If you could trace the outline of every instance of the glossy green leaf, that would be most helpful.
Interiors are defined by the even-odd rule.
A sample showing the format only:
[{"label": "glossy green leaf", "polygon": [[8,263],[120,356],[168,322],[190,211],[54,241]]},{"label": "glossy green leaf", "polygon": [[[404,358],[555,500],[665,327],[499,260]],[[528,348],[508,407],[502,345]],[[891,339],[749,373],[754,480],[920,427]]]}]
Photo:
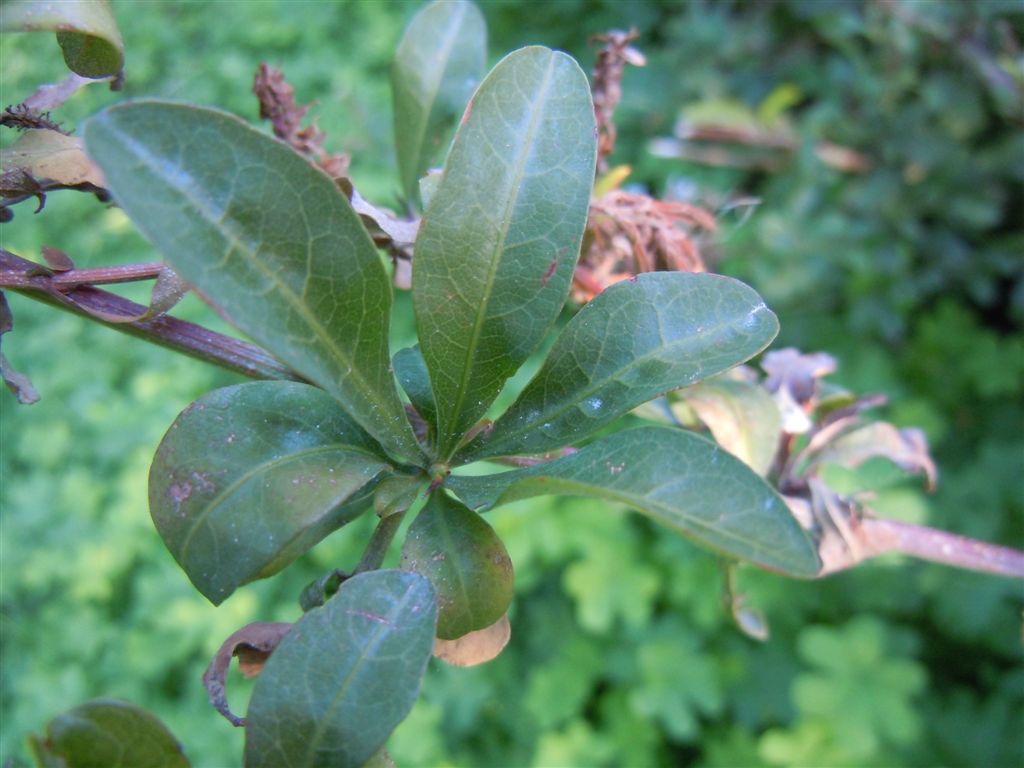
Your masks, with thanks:
[{"label": "glossy green leaf", "polygon": [[466,459],[514,453],[548,451],[591,435],[633,408],[669,390],[686,386],[735,366],[763,350],[778,332],[778,321],[755,291],[737,280],[717,275],[656,271],[612,286],[581,309],[559,335],[543,366],[509,410],[466,453]]},{"label": "glossy green leaf", "polygon": [[781,415],[774,399],[763,387],[750,382],[716,379],[683,390],[678,394],[707,427],[721,446],[742,460],[762,477],[766,475],[777,453],[782,432]]},{"label": "glossy green leaf", "polygon": [[420,10],[408,25],[398,46],[392,68],[395,142],[403,191],[410,199],[415,196],[418,182],[440,151],[454,122],[461,114],[484,73],[486,62],[486,25],[478,9],[468,0],[437,0]]},{"label": "glossy green leaf", "polygon": [[182,751],[182,747],[162,722],[151,713],[129,702],[115,699],[97,699],[78,706],[57,716],[48,724],[46,740],[33,740],[41,763],[65,768],[187,768],[189,763]]},{"label": "glossy green leaf", "polygon": [[410,527],[402,551],[401,561],[403,569],[419,573],[429,578],[437,593],[438,611],[437,637],[446,640],[451,640],[491,625],[503,616],[511,602],[514,581],[512,564],[504,545],[487,522],[474,512],[441,491],[435,491]]},{"label": "glossy green leaf", "polygon": [[587,79],[571,57],[540,47],[528,47],[510,54],[493,69],[474,96],[453,145],[440,182],[425,213],[417,241],[413,270],[413,295],[421,345],[438,410],[439,458],[448,459],[463,435],[486,410],[505,382],[537,347],[565,302],[586,221],[596,159],[596,143],[593,110]]},{"label": "glossy green leaf", "polygon": [[195,401],[176,420],[163,439],[150,470],[149,498],[152,517],[169,550],[200,592],[217,605],[242,584],[274,574],[325,537],[369,508],[370,482],[388,467],[372,440],[322,390],[292,382],[254,382],[216,390]]},{"label": "glossy green leaf", "polygon": [[121,71],[124,61],[124,45],[113,15],[108,0],[80,0],[57,2],[50,0],[4,0],[0,5],[0,31],[51,31],[56,33],[67,67],[79,75],[91,78],[100,78],[117,75]]},{"label": "glossy green leaf", "polygon": [[432,425],[436,423],[436,408],[430,384],[429,374],[419,346],[415,346],[398,351],[393,358],[393,366],[396,377],[416,411],[427,423]]},{"label": "glossy green leaf", "polygon": [[413,705],[433,646],[436,617],[436,599],[429,581],[417,574],[393,570],[362,573],[344,582],[335,596],[300,619],[269,658],[255,686],[248,708],[244,765],[248,768],[357,768],[370,760]]},{"label": "glossy green leaf", "polygon": [[734,558],[749,561],[766,569],[798,577],[812,577],[818,573],[819,559],[810,538],[795,520],[782,498],[746,465],[703,437],[675,428],[645,427],[612,434],[587,446],[572,455],[528,469],[481,477],[450,477],[446,484],[471,508],[480,509],[538,495],[559,494],[592,497],[627,505],[702,545]]},{"label": "glossy green leaf", "polygon": [[409,460],[421,455],[390,373],[388,335],[391,289],[385,269],[359,217],[333,182],[285,145],[248,126],[233,116],[212,110],[159,102],[136,102],[110,108],[89,120],[84,131],[88,153],[103,171],[115,199],[182,278],[210,296],[238,327],[307,379],[329,391],[384,447]]}]

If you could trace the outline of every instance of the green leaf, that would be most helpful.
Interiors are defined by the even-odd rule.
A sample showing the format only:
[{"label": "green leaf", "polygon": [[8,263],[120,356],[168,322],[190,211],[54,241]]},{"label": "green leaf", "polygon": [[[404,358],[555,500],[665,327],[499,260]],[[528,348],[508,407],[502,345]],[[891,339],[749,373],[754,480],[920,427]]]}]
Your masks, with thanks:
[{"label": "green leaf", "polygon": [[429,375],[421,350],[418,345],[413,347],[404,349],[396,353],[393,359],[393,367],[396,376],[402,388],[408,396],[411,403],[417,412],[427,423],[432,425],[436,424],[436,408],[430,384]]},{"label": "green leaf", "polygon": [[233,116],[213,110],[159,102],[136,102],[110,108],[88,121],[84,133],[89,154],[101,168],[116,200],[182,278],[210,296],[238,327],[311,382],[331,393],[387,449],[407,459],[421,456],[389,369],[388,335],[391,289],[385,269],[358,215],[331,180],[282,143],[251,128]]},{"label": "green leaf", "polygon": [[241,585],[279,571],[333,531],[355,518],[369,507],[368,484],[388,466],[371,439],[320,389],[292,382],[254,382],[216,390],[195,401],[175,421],[161,443],[150,470],[149,498],[152,517],[169,550],[200,592],[217,605]]},{"label": "green leaf", "polygon": [[820,564],[812,541],[795,520],[782,498],[747,466],[706,439],[680,429],[645,427],[612,434],[587,446],[572,455],[528,469],[481,477],[450,476],[445,484],[471,508],[481,509],[537,495],[558,494],[592,497],[627,505],[702,545],[725,554],[794,577],[814,577]]},{"label": "green leaf", "polygon": [[493,69],[474,96],[455,140],[441,179],[421,222],[413,268],[413,294],[421,347],[430,375],[438,413],[439,458],[447,460],[466,431],[482,416],[508,378],[537,347],[566,300],[586,221],[596,159],[595,123],[587,78],[569,56],[540,47],[528,47],[510,54]]},{"label": "green leaf", "polygon": [[149,712],[127,701],[111,699],[96,699],[60,714],[48,724],[46,740],[33,740],[40,762],[45,765],[57,765],[68,768],[187,768],[189,764],[179,743],[162,722]]},{"label": "green leaf", "polygon": [[462,0],[439,0],[422,8],[408,25],[397,48],[392,69],[395,141],[403,192],[410,199],[415,197],[418,182],[439,152],[451,127],[462,112],[484,73],[486,62],[486,27],[484,19],[473,3]]},{"label": "green leaf", "polygon": [[401,557],[402,568],[428,577],[437,592],[438,610],[437,636],[444,640],[451,640],[492,625],[507,611],[513,594],[513,568],[506,549],[491,527],[477,514],[441,491],[435,491],[408,531]]},{"label": "green leaf", "polygon": [[413,705],[433,646],[437,605],[430,582],[417,574],[393,570],[367,572],[347,580],[326,604],[305,614],[282,641],[267,662],[255,686],[248,709],[244,763],[247,768],[311,768],[318,765],[333,768],[356,768],[369,761]]},{"label": "green leaf", "polygon": [[78,75],[90,78],[102,78],[119,74],[124,64],[124,44],[107,0],[76,0],[72,2],[55,2],[40,0],[5,0],[0,5],[0,31],[55,31],[67,66]]},{"label": "green leaf", "polygon": [[711,432],[721,446],[739,458],[761,476],[766,475],[777,453],[782,432],[781,415],[773,397],[761,386],[749,382],[716,379],[682,390],[679,395]]},{"label": "green leaf", "polygon": [[373,498],[373,507],[378,516],[382,518],[406,512],[416,501],[420,494],[428,485],[427,479],[423,476],[392,475],[383,479],[376,487]]},{"label": "green leaf", "polygon": [[511,407],[478,442],[467,449],[464,460],[517,452],[544,452],[591,435],[635,407],[663,393],[719,373],[746,360],[764,349],[778,331],[778,321],[755,291],[737,280],[717,275],[670,272],[646,273],[612,286],[582,308],[561,333],[540,370]]}]

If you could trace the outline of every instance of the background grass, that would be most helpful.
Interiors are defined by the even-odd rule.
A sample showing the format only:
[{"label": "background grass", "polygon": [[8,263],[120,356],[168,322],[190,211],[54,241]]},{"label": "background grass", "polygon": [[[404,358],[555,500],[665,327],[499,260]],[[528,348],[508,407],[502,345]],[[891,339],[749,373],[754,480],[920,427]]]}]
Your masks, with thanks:
[{"label": "background grass", "polygon": [[[589,35],[636,25],[649,67],[627,72],[616,161],[633,165],[632,183],[718,208],[731,197],[756,195],[762,201],[745,222],[727,215],[715,251],[720,269],[746,280],[764,295],[783,323],[778,345],[830,351],[840,359],[839,381],[861,392],[885,391],[893,400],[886,417],[926,428],[943,473],[938,493],[928,498],[912,483],[872,466],[842,482],[881,487],[877,506],[883,513],[1018,547],[1024,544],[1024,284],[1022,280],[1024,136],[1020,129],[1024,20],[1018,3],[688,2],[565,0],[547,4],[505,1],[484,3],[493,60],[514,46],[539,42],[568,50],[590,67]],[[389,743],[398,765],[1011,766],[1024,762],[1020,582],[888,559],[821,582],[799,583],[744,570],[741,585],[772,622],[772,639],[760,645],[738,634],[721,609],[721,579],[715,559],[636,517],[587,502],[541,500],[503,509],[489,518],[507,543],[517,570],[512,645],[494,664],[466,671],[431,663],[420,702]],[[42,731],[51,715],[95,696],[120,696],[149,707],[173,728],[196,767],[238,765],[242,735],[210,710],[198,678],[222,638],[249,620],[295,620],[300,587],[330,568],[353,564],[367,533],[366,520],[337,533],[277,578],[244,588],[215,610],[192,589],[151,528],[145,496],[147,465],[165,428],[191,399],[237,378],[13,296],[16,331],[3,339],[5,354],[34,380],[44,399],[28,409],[0,396],[0,727],[0,762],[26,763],[25,734]],[[366,197],[388,204],[396,193],[387,71],[392,49],[417,4],[370,2],[115,2],[128,53],[126,89],[121,95],[91,87],[60,110],[67,127],[125,97],[160,96],[214,105],[256,120],[250,80],[260,60],[281,66],[331,138],[329,149],[352,152],[354,181]],[[681,110],[722,116],[724,105],[757,114],[781,87],[796,95],[782,115],[799,138],[800,152],[778,173],[710,169],[649,154],[648,140],[670,135]],[[23,204],[0,231],[3,247],[31,258],[43,243],[64,249],[83,267],[151,260],[154,254],[118,210],[62,192],[36,217]],[[38,85],[64,76],[58,48],[48,35],[2,37],[0,102],[17,103]],[[851,146],[872,158],[871,173],[847,176],[820,165],[810,148],[823,139]],[[188,299],[181,316],[222,327],[199,302]],[[396,344],[411,332],[409,301],[398,301]],[[232,702],[242,711],[249,686],[233,677]]]}]

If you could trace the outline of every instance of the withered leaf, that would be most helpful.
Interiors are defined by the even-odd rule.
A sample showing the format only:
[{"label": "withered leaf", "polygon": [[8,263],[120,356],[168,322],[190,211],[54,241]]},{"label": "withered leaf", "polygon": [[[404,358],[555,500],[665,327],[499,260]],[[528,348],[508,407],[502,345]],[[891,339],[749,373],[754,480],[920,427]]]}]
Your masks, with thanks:
[{"label": "withered leaf", "polygon": [[226,688],[226,677],[233,657],[238,656],[240,672],[248,678],[258,675],[269,656],[292,627],[291,623],[252,623],[238,630],[227,638],[221,646],[203,675],[203,683],[207,690],[210,702],[218,712],[236,727],[244,726],[245,720],[237,716],[231,711],[227,701]]},{"label": "withered leaf", "polygon": [[92,163],[83,150],[81,139],[52,130],[38,129],[26,131],[14,144],[0,152],[0,165],[5,173],[15,169],[20,169],[38,180],[47,179],[69,186],[88,183],[98,187],[105,187],[105,181],[101,171]]},{"label": "withered leaf", "polygon": [[55,272],[65,272],[74,269],[74,264],[70,257],[64,252],[59,249],[49,246],[43,245],[41,249],[41,255],[51,270]]}]

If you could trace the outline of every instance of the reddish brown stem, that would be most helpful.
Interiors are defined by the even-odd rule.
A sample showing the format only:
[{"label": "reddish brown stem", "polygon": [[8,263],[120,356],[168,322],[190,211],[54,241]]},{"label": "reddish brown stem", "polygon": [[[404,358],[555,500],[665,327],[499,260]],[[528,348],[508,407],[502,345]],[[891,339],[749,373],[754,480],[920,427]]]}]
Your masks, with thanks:
[{"label": "reddish brown stem", "polygon": [[[7,289],[100,323],[116,330],[256,379],[280,379],[303,381],[301,377],[279,362],[259,347],[215,332],[198,325],[164,315],[153,319],[119,323],[107,322],[96,314],[104,316],[139,317],[147,308],[114,294],[73,281],[70,285],[61,285],[54,274],[39,265],[0,248],[0,289]],[[117,267],[104,270],[74,270],[65,274],[92,272],[105,272],[112,276]],[[133,265],[139,274],[152,269],[154,265]],[[144,279],[138,276],[109,282],[123,282],[127,279]]]},{"label": "reddish brown stem", "polygon": [[890,520],[866,518],[860,522],[858,543],[864,547],[864,556],[869,557],[894,552],[965,569],[990,573],[1017,578],[1024,578],[1024,552],[971,539],[947,532]]},{"label": "reddish brown stem", "polygon": [[86,269],[74,269],[64,272],[55,273],[51,278],[52,284],[63,291],[73,286],[112,284],[132,282],[157,278],[164,267],[162,262],[145,263]]}]

